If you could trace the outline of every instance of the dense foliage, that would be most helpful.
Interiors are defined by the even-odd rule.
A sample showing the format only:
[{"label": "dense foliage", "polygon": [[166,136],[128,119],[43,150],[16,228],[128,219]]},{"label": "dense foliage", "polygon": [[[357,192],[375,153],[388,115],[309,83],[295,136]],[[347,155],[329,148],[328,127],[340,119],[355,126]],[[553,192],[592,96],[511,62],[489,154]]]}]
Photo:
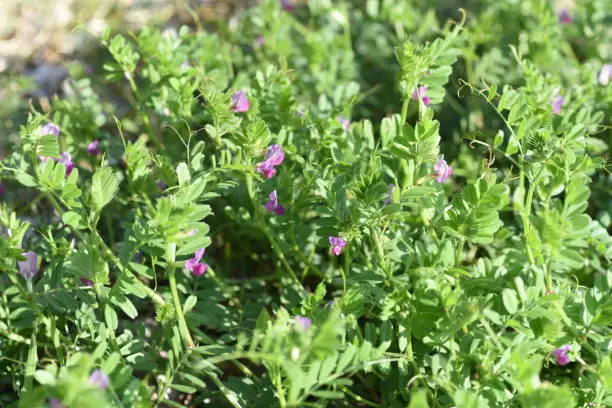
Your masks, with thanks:
[{"label": "dense foliage", "polygon": [[151,27],[134,34],[107,30],[99,41],[106,50],[91,74],[73,63],[65,94],[52,100],[49,115],[33,106],[0,170],[3,187],[0,209],[0,406],[49,407],[304,407],[602,407],[612,405],[611,321],[612,179],[605,160],[609,153],[612,86],[611,8],[606,0],[585,0],[565,10],[546,0],[476,0],[432,6],[428,0],[283,1],[267,0],[210,30],[196,25],[175,30]]}]

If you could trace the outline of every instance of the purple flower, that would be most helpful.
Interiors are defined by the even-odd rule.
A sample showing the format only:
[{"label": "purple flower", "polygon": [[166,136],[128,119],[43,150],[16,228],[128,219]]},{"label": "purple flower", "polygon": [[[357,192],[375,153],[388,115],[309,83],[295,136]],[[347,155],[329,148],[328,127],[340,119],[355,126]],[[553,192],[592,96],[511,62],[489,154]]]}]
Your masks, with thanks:
[{"label": "purple flower", "polygon": [[95,140],[88,144],[88,145],[86,149],[88,153],[88,154],[96,156],[100,154],[101,152],[99,148],[100,141],[99,140]]},{"label": "purple flower", "polygon": [[447,163],[442,157],[436,164],[435,162],[434,169],[435,173],[434,175],[437,181],[441,183],[445,181],[450,178],[453,172],[453,168],[447,164]]},{"label": "purple flower", "polygon": [[276,173],[275,165],[276,166],[280,165],[284,159],[284,153],[280,144],[274,144],[269,147],[266,153],[265,160],[257,166],[257,172],[264,175],[265,178],[272,178]]},{"label": "purple flower", "polygon": [[605,64],[602,68],[599,74],[598,79],[599,83],[603,86],[609,85],[608,84],[612,78],[612,64]]},{"label": "purple flower", "polygon": [[0,183],[0,196],[4,195],[6,191],[6,188],[4,184]]},{"label": "purple flower", "polygon": [[338,117],[338,121],[342,126],[345,132],[348,131],[350,126],[351,122],[349,119],[342,117]]},{"label": "purple flower", "polygon": [[292,0],[280,0],[280,4],[283,10],[290,12],[294,11],[295,9],[295,5],[294,5]]},{"label": "purple flower", "polygon": [[556,94],[552,103],[551,102],[552,110],[552,115],[556,115],[560,114],[562,106],[564,105],[565,101],[565,99],[560,95]]},{"label": "purple flower", "polygon": [[266,155],[265,160],[270,162],[273,166],[276,166],[281,165],[284,159],[284,153],[280,144],[274,144],[269,147],[266,153]]},{"label": "purple flower", "polygon": [[241,113],[249,111],[250,104],[245,92],[243,90],[239,90],[232,95],[233,111],[237,113]]},{"label": "purple flower", "polygon": [[295,111],[296,116],[301,118],[305,115],[304,114],[303,110],[299,109],[296,109],[296,113]]},{"label": "purple flower", "polygon": [[265,209],[278,215],[284,215],[285,213],[285,207],[282,205],[278,204],[278,199],[276,190],[275,190],[269,194],[269,200],[264,206]]},{"label": "purple flower", "polygon": [[194,257],[190,259],[185,262],[185,269],[192,272],[192,274],[196,276],[200,276],[204,274],[208,270],[209,266],[205,263],[200,263],[200,261],[205,252],[205,248],[201,248],[196,251]]},{"label": "purple flower", "polygon": [[52,135],[59,136],[60,132],[60,128],[56,125],[52,123],[48,123],[40,128],[39,134],[42,135]]},{"label": "purple flower", "polygon": [[417,100],[421,99],[424,105],[427,106],[431,103],[431,99],[426,95],[428,88],[428,86],[426,85],[418,87],[414,92],[413,91],[412,98],[413,100]]},{"label": "purple flower", "polygon": [[339,237],[335,237],[329,236],[329,241],[332,246],[331,251],[333,255],[338,256],[341,254],[342,250],[346,245],[346,241],[343,239]]},{"label": "purple flower", "polygon": [[388,187],[388,195],[386,199],[384,200],[384,204],[387,205],[393,204],[394,200],[395,186],[394,184],[389,184]]},{"label": "purple flower", "polygon": [[261,34],[256,37],[255,42],[256,46],[261,47],[265,44],[265,37]]},{"label": "purple flower", "polygon": [[52,408],[63,408],[63,405],[62,405],[60,400],[55,398],[51,398],[50,400],[49,398],[49,407]]},{"label": "purple flower", "polygon": [[568,356],[567,355],[567,354],[570,350],[570,345],[566,344],[552,351],[552,356],[555,357],[557,364],[563,366],[567,365],[570,361]]},{"label": "purple flower", "polygon": [[562,24],[569,24],[573,23],[574,20],[568,9],[563,9],[558,13],[559,21]]},{"label": "purple flower", "polygon": [[73,170],[75,166],[75,165],[70,154],[66,152],[63,152],[61,158],[59,159],[59,163],[61,163],[65,165],[66,171],[66,176],[69,176]]},{"label": "purple flower", "polygon": [[312,320],[310,318],[303,316],[299,315],[295,317],[295,322],[299,327],[305,331],[306,331],[310,328],[312,324]]},{"label": "purple flower", "polygon": [[161,180],[157,180],[156,182],[156,186],[161,190],[165,190],[168,186],[168,185],[165,181]]},{"label": "purple flower", "polygon": [[101,389],[101,390],[105,390],[108,387],[109,383],[109,379],[107,375],[100,369],[95,369],[89,378],[89,382],[93,385]]},{"label": "purple flower", "polygon": [[90,280],[86,278],[81,277],[80,280],[81,284],[83,284],[85,286],[93,286],[93,282]]},{"label": "purple flower", "polygon": [[258,173],[263,174],[264,177],[268,179],[272,178],[276,174],[276,170],[273,165],[269,163],[264,161],[264,162],[259,164],[257,168]]},{"label": "purple flower", "polygon": [[36,275],[38,271],[37,262],[37,255],[34,251],[29,251],[22,254],[26,259],[25,261],[19,261],[18,263],[19,271],[22,276],[27,279],[32,279]]}]

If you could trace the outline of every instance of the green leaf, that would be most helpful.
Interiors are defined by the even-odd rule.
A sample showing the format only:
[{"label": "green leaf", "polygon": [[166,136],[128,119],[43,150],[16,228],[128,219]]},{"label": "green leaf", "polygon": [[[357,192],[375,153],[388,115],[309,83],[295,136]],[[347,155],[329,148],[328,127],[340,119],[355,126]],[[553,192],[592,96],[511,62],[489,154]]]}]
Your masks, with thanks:
[{"label": "green leaf", "polygon": [[460,193],[455,196],[452,202],[452,208],[447,211],[441,223],[442,229],[453,236],[466,239],[474,243],[485,244],[491,242],[495,233],[502,225],[497,212],[508,203],[509,188],[506,184],[495,184],[496,179],[494,174],[489,173],[481,178],[475,183],[469,185]]},{"label": "green leaf", "polygon": [[187,164],[183,162],[181,162],[177,167],[176,171],[178,179],[179,185],[183,186],[184,185],[191,179],[191,177]]},{"label": "green leaf", "polygon": [[56,381],[54,375],[48,371],[44,370],[36,370],[35,374],[35,378],[40,384],[45,385],[54,385]]},{"label": "green leaf", "polygon": [[196,388],[189,386],[178,384],[171,384],[170,387],[180,392],[190,394],[194,393],[198,390]]},{"label": "green leaf", "polygon": [[508,312],[508,313],[512,315],[516,313],[518,309],[518,299],[514,290],[506,288],[502,292],[502,299],[504,306]]},{"label": "green leaf", "polygon": [[408,408],[429,408],[428,402],[427,399],[427,391],[422,389],[416,391],[414,391],[410,400],[410,403]]},{"label": "green leaf", "polygon": [[91,189],[92,199],[95,209],[99,211],[111,201],[117,193],[120,184],[118,179],[110,167],[103,167],[98,169],[94,175],[92,181],[92,185]]}]

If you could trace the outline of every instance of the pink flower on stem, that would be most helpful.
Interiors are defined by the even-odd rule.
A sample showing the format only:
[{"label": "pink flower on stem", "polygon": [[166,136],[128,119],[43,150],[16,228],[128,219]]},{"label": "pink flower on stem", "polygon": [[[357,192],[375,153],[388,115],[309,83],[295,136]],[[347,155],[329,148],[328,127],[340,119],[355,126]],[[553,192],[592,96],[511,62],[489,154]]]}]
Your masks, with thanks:
[{"label": "pink flower on stem", "polygon": [[284,215],[285,213],[285,209],[284,205],[278,204],[278,199],[276,190],[275,190],[269,194],[269,200],[264,206],[265,209],[278,215]]},{"label": "pink flower on stem", "polygon": [[335,237],[329,236],[331,237],[328,237],[330,245],[332,246],[331,251],[332,255],[338,256],[341,254],[342,250],[346,245],[346,241],[343,239],[339,237]]},{"label": "pink flower on stem", "polygon": [[249,101],[247,98],[246,94],[243,90],[239,90],[232,95],[233,111],[237,113],[241,113],[249,111],[250,105]]},{"label": "pink flower on stem", "polygon": [[60,128],[56,125],[52,123],[47,123],[49,124],[46,124],[40,128],[39,133],[41,135],[50,135],[59,136],[60,134]]},{"label": "pink flower on stem", "polygon": [[70,154],[66,152],[62,152],[62,156],[59,160],[59,163],[65,164],[64,165],[66,169],[66,176],[69,176],[73,170],[75,166],[75,165]]},{"label": "pink flower on stem", "polygon": [[559,21],[562,24],[569,24],[573,23],[574,20],[568,9],[563,9],[558,13]]},{"label": "pink flower on stem", "polygon": [[453,172],[453,168],[447,164],[447,163],[442,157],[438,162],[434,164],[434,169],[435,173],[434,176],[439,183],[443,182],[450,178]]},{"label": "pink flower on stem", "polygon": [[105,390],[108,387],[109,383],[109,379],[107,375],[100,369],[95,369],[89,378],[89,382],[93,385],[101,389],[101,390]]},{"label": "pink flower on stem", "polygon": [[395,191],[396,188],[394,184],[389,184],[388,187],[388,195],[386,199],[384,200],[384,204],[387,205],[393,204]]},{"label": "pink flower on stem", "polygon": [[552,102],[551,101],[552,111],[552,115],[556,115],[560,114],[562,106],[564,105],[565,101],[565,100],[562,96],[555,92],[554,98]]},{"label": "pink flower on stem", "polygon": [[185,269],[192,272],[193,276],[200,276],[204,274],[208,270],[209,266],[205,263],[200,263],[200,261],[203,256],[205,252],[205,248],[201,248],[196,251],[194,257],[190,259],[185,262]]},{"label": "pink flower on stem", "polygon": [[414,92],[413,91],[412,98],[413,100],[417,100],[421,99],[424,105],[427,106],[431,103],[431,99],[426,95],[428,88],[428,86],[426,85],[418,87]]},{"label": "pink flower on stem", "polygon": [[276,166],[280,165],[284,159],[284,154],[282,148],[280,144],[274,144],[269,147],[266,153],[265,160],[257,166],[257,172],[264,175],[265,178],[272,178],[276,173],[275,165]]},{"label": "pink flower on stem", "polygon": [[349,129],[351,122],[350,120],[344,117],[338,117],[338,121],[342,126],[344,131],[347,132]]},{"label": "pink flower on stem", "polygon": [[564,366],[568,364],[569,364],[570,361],[568,356],[567,355],[571,348],[570,345],[566,344],[556,349],[551,352],[552,355],[555,359],[558,365]]},{"label": "pink flower on stem", "polygon": [[88,154],[96,156],[100,154],[101,152],[101,150],[99,148],[100,141],[98,140],[94,140],[88,144],[86,149],[88,153]]},{"label": "pink flower on stem", "polygon": [[295,9],[295,5],[294,5],[292,0],[280,0],[280,4],[283,10],[290,12],[293,12]]},{"label": "pink flower on stem", "polygon": [[49,400],[49,407],[52,408],[63,408],[63,405],[62,405],[60,400],[56,398],[52,398],[50,399]]},{"label": "pink flower on stem", "polygon": [[612,64],[605,64],[602,68],[599,74],[598,79],[599,83],[603,86],[609,85],[608,84],[612,78]]},{"label": "pink flower on stem", "polygon": [[38,272],[37,255],[34,251],[29,251],[22,254],[27,260],[22,261],[18,261],[19,273],[26,279],[32,279]]},{"label": "pink flower on stem", "polygon": [[306,331],[310,328],[312,324],[312,320],[310,318],[303,316],[299,315],[295,317],[295,322],[302,330]]}]

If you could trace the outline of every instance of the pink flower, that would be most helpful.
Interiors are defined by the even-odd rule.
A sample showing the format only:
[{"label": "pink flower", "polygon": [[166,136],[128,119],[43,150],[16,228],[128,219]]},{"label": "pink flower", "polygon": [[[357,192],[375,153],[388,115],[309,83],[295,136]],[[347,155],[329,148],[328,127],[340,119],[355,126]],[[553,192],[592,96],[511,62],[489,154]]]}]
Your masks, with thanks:
[{"label": "pink flower", "polygon": [[598,77],[598,82],[603,86],[609,85],[608,84],[612,78],[612,64],[605,64],[602,68]]},{"label": "pink flower", "polygon": [[389,184],[388,187],[388,195],[386,199],[384,200],[384,204],[387,205],[393,204],[394,200],[395,189],[395,185],[393,184]]},{"label": "pink flower", "polygon": [[352,122],[348,119],[343,117],[339,117],[338,120],[342,126],[344,131],[348,131],[351,123]]},{"label": "pink flower", "polygon": [[429,86],[425,85],[419,87],[413,92],[412,97],[413,100],[417,100],[421,99],[424,105],[427,106],[431,103],[431,100],[426,94],[428,87]]},{"label": "pink flower", "polygon": [[81,277],[80,280],[81,284],[83,284],[85,286],[93,286],[93,282],[90,280],[86,278]]},{"label": "pink flower", "polygon": [[573,23],[574,20],[568,9],[562,9],[558,14],[559,20],[561,24],[569,24]]},{"label": "pink flower", "polygon": [[552,115],[556,115],[560,114],[562,106],[564,105],[565,101],[565,100],[562,96],[557,94],[554,98],[553,102],[551,103],[552,109]]},{"label": "pink flower", "polygon": [[55,398],[51,398],[50,400],[49,398],[49,407],[52,408],[63,408],[63,405],[62,405],[60,400]]},{"label": "pink flower", "polygon": [[282,205],[278,204],[278,199],[276,190],[275,190],[269,194],[269,200],[264,206],[265,209],[278,215],[284,215],[285,213],[285,207]]},{"label": "pink flower", "polygon": [[339,237],[334,237],[330,236],[329,238],[328,236],[329,241],[332,246],[331,251],[333,255],[338,256],[341,254],[342,250],[346,245],[346,241],[343,239]]},{"label": "pink flower", "polygon": [[276,166],[280,165],[284,159],[284,154],[282,148],[280,144],[274,144],[269,147],[266,153],[265,160],[257,166],[257,172],[264,175],[265,178],[272,178],[276,173],[275,165]]},{"label": "pink flower", "polygon": [[105,390],[108,387],[109,383],[109,379],[107,375],[101,370],[99,369],[95,369],[89,378],[89,382],[93,385],[101,389],[101,390]]},{"label": "pink flower", "polygon": [[299,315],[295,317],[295,322],[302,330],[306,331],[310,328],[312,324],[312,320],[310,318],[303,316]]},{"label": "pink flower", "polygon": [[265,37],[261,34],[256,37],[255,42],[256,46],[261,47],[265,44]]},{"label": "pink flower", "polygon": [[29,251],[22,254],[26,259],[25,261],[18,261],[18,265],[20,274],[26,279],[32,279],[38,272],[37,258],[37,254],[33,251]]},{"label": "pink flower", "polygon": [[70,154],[66,152],[62,152],[62,156],[59,160],[59,163],[65,164],[64,165],[66,169],[66,176],[69,176],[73,170],[75,166],[75,165]]},{"label": "pink flower", "polygon": [[293,0],[280,0],[280,4],[283,10],[290,12],[294,11],[295,10],[295,6],[292,1]]},{"label": "pink flower", "polygon": [[555,359],[558,365],[564,366],[570,363],[569,357],[567,355],[567,354],[570,350],[571,346],[566,344],[552,351],[552,356],[556,358]]},{"label": "pink flower", "polygon": [[4,184],[0,183],[0,196],[4,195],[6,191],[6,188]]},{"label": "pink flower", "polygon": [[196,251],[194,257],[190,259],[185,262],[185,269],[192,272],[192,274],[196,276],[200,276],[204,274],[208,270],[209,266],[205,263],[200,263],[200,261],[203,256],[205,252],[205,248],[201,248]]},{"label": "pink flower", "polygon": [[59,136],[60,132],[60,128],[56,125],[52,123],[48,123],[40,128],[39,133],[41,135],[52,135]]},{"label": "pink flower", "polygon": [[249,111],[250,105],[249,101],[247,98],[246,94],[243,90],[239,90],[232,95],[233,111],[237,113],[241,113]]},{"label": "pink flower", "polygon": [[86,149],[88,153],[88,154],[96,156],[100,154],[101,152],[99,148],[100,141],[99,140],[95,140],[88,144],[88,145]]},{"label": "pink flower", "polygon": [[273,166],[276,166],[281,165],[284,159],[284,153],[280,144],[274,144],[269,147],[266,153],[266,155],[265,160],[270,162]]},{"label": "pink flower", "polygon": [[442,157],[436,164],[435,162],[434,169],[435,173],[434,175],[437,181],[441,183],[445,181],[450,178],[453,172],[453,168],[447,164],[447,163]]}]

